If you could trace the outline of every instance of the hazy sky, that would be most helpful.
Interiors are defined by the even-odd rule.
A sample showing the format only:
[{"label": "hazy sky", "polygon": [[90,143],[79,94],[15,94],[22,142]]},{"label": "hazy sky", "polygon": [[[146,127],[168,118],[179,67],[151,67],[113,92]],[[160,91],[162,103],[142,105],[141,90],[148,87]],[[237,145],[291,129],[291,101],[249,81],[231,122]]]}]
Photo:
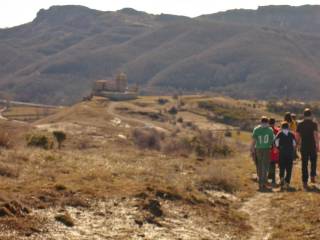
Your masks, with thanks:
[{"label": "hazy sky", "polygon": [[320,4],[320,0],[221,0],[217,1],[211,0],[0,0],[0,28],[14,26],[28,22],[34,19],[39,9],[44,8],[46,9],[53,5],[61,5],[74,4],[87,6],[91,8],[102,10],[117,10],[125,7],[129,7],[155,14],[163,13],[167,13],[190,16],[197,16],[203,14],[210,13],[237,8],[249,8],[254,9],[258,6],[269,5],[295,5],[316,4]]}]

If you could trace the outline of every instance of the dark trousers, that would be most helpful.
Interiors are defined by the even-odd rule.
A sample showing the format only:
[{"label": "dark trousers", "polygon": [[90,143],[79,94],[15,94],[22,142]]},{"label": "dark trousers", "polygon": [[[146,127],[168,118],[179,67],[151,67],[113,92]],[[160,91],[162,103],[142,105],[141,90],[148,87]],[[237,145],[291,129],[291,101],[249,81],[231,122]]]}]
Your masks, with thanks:
[{"label": "dark trousers", "polygon": [[293,164],[294,155],[292,154],[281,154],[281,151],[280,153],[280,176],[281,182],[283,179],[286,183],[290,184],[291,180]]},{"label": "dark trousers", "polygon": [[309,178],[309,171],[308,169],[309,159],[311,163],[311,171],[310,173],[311,177],[315,177],[317,174],[316,175],[317,165],[317,152],[314,148],[314,150],[305,150],[301,149],[302,167],[302,179],[303,183],[307,183]]},{"label": "dark trousers", "polygon": [[269,173],[268,178],[272,180],[272,183],[276,183],[276,163],[274,162],[270,162],[269,171]]}]

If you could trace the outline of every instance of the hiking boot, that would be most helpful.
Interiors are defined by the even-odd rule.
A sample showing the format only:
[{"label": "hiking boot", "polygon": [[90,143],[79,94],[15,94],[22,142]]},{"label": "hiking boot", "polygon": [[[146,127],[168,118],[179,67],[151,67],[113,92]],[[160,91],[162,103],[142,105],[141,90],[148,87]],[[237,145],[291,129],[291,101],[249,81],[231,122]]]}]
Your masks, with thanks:
[{"label": "hiking boot", "polygon": [[272,188],[271,190],[267,185],[264,185],[263,188],[263,192],[272,192]]},{"label": "hiking boot", "polygon": [[290,184],[286,182],[285,185],[284,185],[286,190],[289,190],[290,186]]},{"label": "hiking boot", "polygon": [[316,182],[316,181],[315,177],[311,177],[311,183],[315,184]]},{"label": "hiking boot", "polygon": [[264,186],[263,185],[259,185],[259,189],[258,190],[259,192],[263,192],[264,188]]},{"label": "hiking boot", "polygon": [[283,177],[281,180],[280,178],[280,185],[282,188],[285,184],[285,181]]}]

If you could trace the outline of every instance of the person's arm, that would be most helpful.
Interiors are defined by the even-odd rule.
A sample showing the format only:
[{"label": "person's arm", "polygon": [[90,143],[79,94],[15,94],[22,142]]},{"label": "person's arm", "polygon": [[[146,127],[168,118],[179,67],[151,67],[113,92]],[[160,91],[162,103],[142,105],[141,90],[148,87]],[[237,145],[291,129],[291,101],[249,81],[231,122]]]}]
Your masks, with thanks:
[{"label": "person's arm", "polygon": [[319,150],[319,140],[318,131],[314,131],[314,139],[316,144],[316,148],[318,152]]},{"label": "person's arm", "polygon": [[294,150],[295,152],[297,147],[296,137],[293,133],[292,135],[292,142]]},{"label": "person's arm", "polygon": [[250,150],[251,154],[253,155],[255,151],[256,141],[255,137],[254,139],[253,137],[252,140]]},{"label": "person's arm", "polygon": [[314,132],[313,136],[314,134],[314,139],[316,146],[316,150],[319,151],[319,140],[318,131],[318,127],[317,123],[314,123]]},{"label": "person's arm", "polygon": [[301,129],[301,125],[298,124],[296,133],[295,134],[296,145],[299,146],[301,145],[301,134],[300,136]]}]

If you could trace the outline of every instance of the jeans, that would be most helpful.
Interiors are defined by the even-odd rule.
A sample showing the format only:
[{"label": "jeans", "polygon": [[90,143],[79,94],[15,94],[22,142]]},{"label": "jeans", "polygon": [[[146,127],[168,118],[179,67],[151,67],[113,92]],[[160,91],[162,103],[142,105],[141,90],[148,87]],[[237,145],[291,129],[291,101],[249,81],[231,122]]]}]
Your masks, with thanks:
[{"label": "jeans", "polygon": [[282,155],[280,151],[280,178],[282,182],[284,180],[286,183],[290,184],[291,180],[293,164],[294,157],[294,153],[290,154],[290,153],[283,154]]},{"label": "jeans", "polygon": [[269,148],[267,149],[256,149],[257,168],[258,172],[259,182],[259,186],[261,187],[266,184],[267,184],[268,174],[270,162],[270,150]]},{"label": "jeans", "polygon": [[302,167],[302,179],[303,183],[307,183],[309,178],[309,171],[308,169],[309,159],[311,163],[311,171],[310,173],[311,177],[314,177],[318,174],[316,173],[317,167],[317,153],[316,149],[310,150],[305,150],[301,149]]}]

